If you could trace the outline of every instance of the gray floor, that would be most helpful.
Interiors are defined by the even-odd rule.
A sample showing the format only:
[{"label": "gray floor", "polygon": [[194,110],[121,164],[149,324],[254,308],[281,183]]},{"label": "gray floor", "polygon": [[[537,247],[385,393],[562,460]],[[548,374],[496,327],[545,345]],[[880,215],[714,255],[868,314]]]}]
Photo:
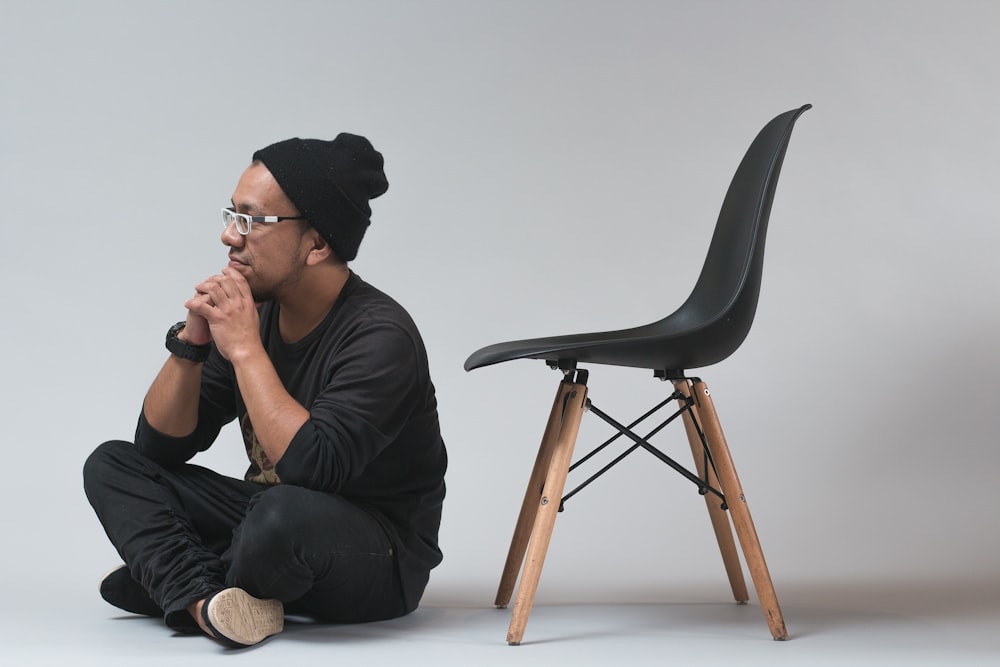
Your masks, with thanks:
[{"label": "gray floor", "polygon": [[353,626],[321,626],[291,620],[285,633],[249,650],[229,651],[202,637],[175,636],[155,620],[120,614],[106,605],[89,589],[71,587],[42,597],[17,590],[18,610],[5,595],[2,652],[4,665],[201,665],[236,659],[242,665],[336,664],[341,665],[554,665],[655,664],[830,665],[1000,665],[1000,587],[969,582],[924,582],[892,585],[785,585],[781,591],[783,609],[791,636],[788,642],[772,642],[758,607],[715,600],[695,588],[685,593],[659,594],[661,601],[636,603],[646,596],[638,591],[628,593],[634,602],[538,603],[532,614],[524,644],[513,648],[504,644],[508,613],[470,599],[469,590],[429,591],[425,605],[412,615],[395,621]]}]

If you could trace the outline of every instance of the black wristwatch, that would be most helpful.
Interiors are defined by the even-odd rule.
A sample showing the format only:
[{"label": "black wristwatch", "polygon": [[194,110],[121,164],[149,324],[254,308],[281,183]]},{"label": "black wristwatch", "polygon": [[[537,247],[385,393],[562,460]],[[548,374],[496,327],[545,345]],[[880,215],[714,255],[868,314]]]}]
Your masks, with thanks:
[{"label": "black wristwatch", "polygon": [[207,360],[211,347],[210,345],[194,345],[181,340],[178,337],[179,332],[184,329],[186,322],[180,321],[173,325],[168,331],[166,337],[166,348],[173,355],[183,359],[201,363]]}]

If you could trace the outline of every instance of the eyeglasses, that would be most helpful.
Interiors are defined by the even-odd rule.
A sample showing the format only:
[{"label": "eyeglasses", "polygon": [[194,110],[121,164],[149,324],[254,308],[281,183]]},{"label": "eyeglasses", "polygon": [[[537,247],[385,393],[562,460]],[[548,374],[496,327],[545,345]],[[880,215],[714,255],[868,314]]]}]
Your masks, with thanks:
[{"label": "eyeglasses", "polygon": [[305,219],[305,216],[253,216],[236,212],[231,208],[223,208],[222,213],[224,226],[228,228],[230,224],[235,223],[237,231],[242,235],[246,236],[250,233],[253,223],[274,223],[286,220],[297,219]]}]

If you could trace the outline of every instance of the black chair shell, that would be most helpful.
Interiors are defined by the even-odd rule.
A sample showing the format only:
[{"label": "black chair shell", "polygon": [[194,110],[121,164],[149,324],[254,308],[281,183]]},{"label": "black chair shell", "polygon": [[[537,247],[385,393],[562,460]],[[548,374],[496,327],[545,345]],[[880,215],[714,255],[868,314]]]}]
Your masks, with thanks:
[{"label": "black chair shell", "polygon": [[812,106],[808,104],[777,116],[760,131],[750,146],[735,173],[724,200],[703,268],[690,296],[676,311],[661,320],[643,326],[613,331],[528,339],[490,345],[474,352],[463,365],[466,371],[514,359],[542,359],[553,365],[571,366],[580,362],[651,369],[666,378],[682,377],[685,370],[712,365],[730,356],[745,340],[755,315],[760,288],[766,235],[771,207],[784,157],[795,121]]}]

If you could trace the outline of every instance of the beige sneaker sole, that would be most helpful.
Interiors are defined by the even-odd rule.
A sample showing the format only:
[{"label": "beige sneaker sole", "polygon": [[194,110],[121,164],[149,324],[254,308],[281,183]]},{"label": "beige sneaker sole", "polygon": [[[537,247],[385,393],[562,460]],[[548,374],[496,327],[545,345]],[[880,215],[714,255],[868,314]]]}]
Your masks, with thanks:
[{"label": "beige sneaker sole", "polygon": [[280,633],[283,629],[284,616],[282,603],[277,599],[257,599],[239,588],[230,588],[221,591],[210,598],[206,606],[206,616],[212,629],[221,636],[240,645],[249,646],[259,643],[268,637]]}]

